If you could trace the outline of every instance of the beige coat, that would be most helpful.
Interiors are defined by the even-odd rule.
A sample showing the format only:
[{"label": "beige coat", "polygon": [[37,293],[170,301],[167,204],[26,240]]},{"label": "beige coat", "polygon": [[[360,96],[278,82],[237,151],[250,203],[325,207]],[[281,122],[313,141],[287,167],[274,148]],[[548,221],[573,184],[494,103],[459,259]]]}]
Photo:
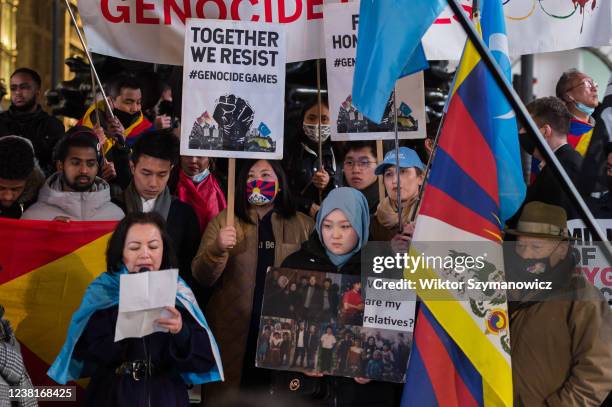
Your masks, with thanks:
[{"label": "beige coat", "polygon": [[575,276],[570,284],[574,291],[573,299],[555,299],[529,304],[522,304],[512,310],[510,323],[515,406],[535,407],[540,406],[577,407],[600,406],[612,388],[612,314],[608,305],[597,289],[590,284],[581,276]]},{"label": "beige coat", "polygon": [[[370,240],[377,241],[389,241],[399,232],[399,227],[397,206],[391,201],[390,197],[386,196],[379,204],[375,215],[371,217],[370,234]],[[403,224],[408,224],[413,213],[417,208],[416,197],[409,202],[404,204],[402,208],[402,220]]]},{"label": "beige coat", "polygon": [[[239,218],[235,218],[235,226],[237,234],[237,244],[228,252],[220,252],[216,245],[216,240],[219,230],[226,226],[226,209],[209,223],[203,236],[198,252],[192,262],[192,272],[197,281],[205,287],[214,287],[211,298],[206,309],[206,316],[219,346],[225,375],[225,388],[238,387],[247,339],[252,308],[256,277],[258,236],[257,225],[243,223]],[[299,212],[293,218],[285,219],[274,212],[271,219],[275,242],[275,255],[274,266],[279,266],[287,256],[299,250],[301,243],[307,240],[313,229],[313,220]],[[256,213],[253,209],[249,214],[255,223],[258,219]]]}]

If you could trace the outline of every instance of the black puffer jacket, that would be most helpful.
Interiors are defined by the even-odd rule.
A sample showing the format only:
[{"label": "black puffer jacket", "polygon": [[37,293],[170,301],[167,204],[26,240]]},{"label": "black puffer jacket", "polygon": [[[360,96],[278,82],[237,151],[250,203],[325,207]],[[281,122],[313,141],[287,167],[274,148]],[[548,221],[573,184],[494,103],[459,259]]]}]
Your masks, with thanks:
[{"label": "black puffer jacket", "polygon": [[[393,383],[372,381],[364,385],[359,384],[352,378],[325,376],[321,379],[308,377],[300,373],[294,372],[281,372],[274,375],[282,380],[272,380],[275,385],[289,384],[294,377],[300,380],[319,380],[322,388],[320,400],[310,400],[315,405],[341,407],[385,407],[398,406],[403,385]],[[282,267],[352,275],[361,275],[361,252],[356,253],[343,267],[336,267],[328,257],[316,231],[314,231],[298,252],[288,256],[282,264]],[[283,388],[275,391],[284,392]]]},{"label": "black puffer jacket", "polygon": [[32,142],[36,156],[42,169],[46,176],[50,176],[55,170],[52,159],[53,149],[58,140],[64,135],[64,125],[59,120],[43,111],[39,104],[34,112],[30,113],[25,113],[19,112],[12,108],[4,112],[0,113],[0,126],[1,132],[6,132],[6,134],[0,134],[0,137],[8,135],[18,135],[27,138]]}]

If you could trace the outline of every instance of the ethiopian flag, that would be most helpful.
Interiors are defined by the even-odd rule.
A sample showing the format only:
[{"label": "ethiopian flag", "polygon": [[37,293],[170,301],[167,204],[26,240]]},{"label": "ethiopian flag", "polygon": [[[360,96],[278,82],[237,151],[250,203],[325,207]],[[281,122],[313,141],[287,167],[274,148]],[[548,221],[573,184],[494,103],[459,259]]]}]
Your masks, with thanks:
[{"label": "ethiopian flag", "polygon": [[25,363],[34,385],[58,385],[46,376],[46,372],[58,354],[66,338],[67,329],[73,313],[79,306],[87,286],[101,273],[106,270],[105,253],[108,240],[117,222],[68,222],[0,219],[0,303],[6,309],[5,318],[11,322],[20,343]]}]

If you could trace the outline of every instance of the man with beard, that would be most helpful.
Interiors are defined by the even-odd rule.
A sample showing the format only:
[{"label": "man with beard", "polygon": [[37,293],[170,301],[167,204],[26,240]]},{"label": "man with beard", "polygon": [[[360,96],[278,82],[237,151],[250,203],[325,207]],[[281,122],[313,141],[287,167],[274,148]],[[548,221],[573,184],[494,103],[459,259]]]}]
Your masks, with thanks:
[{"label": "man with beard", "polygon": [[158,116],[155,121],[155,125],[145,118],[142,112],[142,93],[141,86],[135,78],[122,74],[111,79],[108,89],[109,100],[115,117],[111,118],[106,111],[106,105],[103,100],[89,107],[79,124],[90,128],[94,128],[103,148],[105,159],[104,167],[111,165],[113,170],[103,168],[102,178],[118,185],[123,189],[127,187],[131,179],[129,165],[129,150],[141,135],[155,128],[169,128],[171,123],[168,116]]},{"label": "man with beard", "polygon": [[47,179],[40,190],[37,202],[24,212],[22,219],[71,221],[72,220],[86,221],[99,220],[121,220],[124,216],[123,211],[111,202],[110,189],[109,184],[97,176],[102,158],[97,137],[90,129],[81,126],[77,126],[70,130],[59,143],[56,150],[56,158],[58,171]]},{"label": "man with beard", "polygon": [[506,251],[506,274],[510,282],[519,283],[551,282],[550,286],[543,289],[525,288],[508,291],[510,322],[510,336],[512,340],[512,367],[515,404],[523,406],[600,406],[612,387],[612,315],[609,307],[599,291],[587,281],[585,277],[575,271],[575,263],[570,244],[565,211],[561,207],[536,201],[525,205],[515,229],[507,230],[507,234],[516,236],[516,244]]},{"label": "man with beard", "polygon": [[60,121],[44,112],[38,102],[41,95],[41,79],[38,73],[28,68],[19,68],[13,72],[10,78],[11,105],[8,110],[0,113],[0,137],[10,135],[16,135],[24,137],[31,141],[35,151],[36,157],[41,167],[47,176],[54,172],[52,157],[53,148],[57,142],[64,134],[64,126]]}]

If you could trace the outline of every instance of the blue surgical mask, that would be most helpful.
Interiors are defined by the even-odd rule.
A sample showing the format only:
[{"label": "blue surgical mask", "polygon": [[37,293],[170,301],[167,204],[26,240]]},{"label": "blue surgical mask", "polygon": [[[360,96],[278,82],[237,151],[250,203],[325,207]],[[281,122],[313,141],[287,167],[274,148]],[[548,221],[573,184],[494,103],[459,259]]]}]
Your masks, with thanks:
[{"label": "blue surgical mask", "polygon": [[575,107],[582,112],[590,116],[592,115],[595,110],[595,108],[589,107],[579,102],[575,102]]},{"label": "blue surgical mask", "polygon": [[192,181],[196,184],[198,184],[203,181],[209,176],[210,172],[208,168],[205,169],[205,170],[191,177]]}]

